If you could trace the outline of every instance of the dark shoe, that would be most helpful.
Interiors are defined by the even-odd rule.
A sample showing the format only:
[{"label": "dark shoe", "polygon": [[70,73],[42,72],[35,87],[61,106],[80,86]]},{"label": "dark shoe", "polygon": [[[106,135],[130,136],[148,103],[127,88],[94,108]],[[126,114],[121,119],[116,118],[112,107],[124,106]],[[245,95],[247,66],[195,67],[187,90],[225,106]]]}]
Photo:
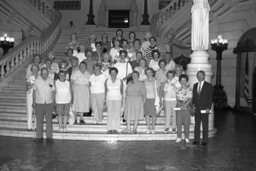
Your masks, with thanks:
[{"label": "dark shoe", "polygon": [[80,125],[84,125],[85,123],[85,121],[84,120],[80,120]]},{"label": "dark shoe", "polygon": [[118,134],[118,131],[116,130],[112,130],[113,135],[114,134]]},{"label": "dark shoe", "polygon": [[31,128],[29,129],[27,129],[27,131],[32,132],[34,130]]},{"label": "dark shoe", "polygon": [[47,138],[46,141],[48,143],[53,143],[54,142],[52,138]]},{"label": "dark shoe", "polygon": [[78,122],[76,121],[75,120],[74,125],[78,125]]},{"label": "dark shoe", "polygon": [[202,143],[201,144],[201,145],[206,147],[208,144],[204,142]]},{"label": "dark shoe", "polygon": [[42,144],[43,142],[43,138],[36,138],[35,137],[34,142],[38,144]]},{"label": "dark shoe", "polygon": [[57,114],[53,114],[52,117],[52,119],[56,118],[58,115]]},{"label": "dark shoe", "polygon": [[108,134],[112,134],[112,130],[108,130],[107,133]]},{"label": "dark shoe", "polygon": [[195,145],[199,145],[199,142],[193,141],[193,143],[191,144]]}]

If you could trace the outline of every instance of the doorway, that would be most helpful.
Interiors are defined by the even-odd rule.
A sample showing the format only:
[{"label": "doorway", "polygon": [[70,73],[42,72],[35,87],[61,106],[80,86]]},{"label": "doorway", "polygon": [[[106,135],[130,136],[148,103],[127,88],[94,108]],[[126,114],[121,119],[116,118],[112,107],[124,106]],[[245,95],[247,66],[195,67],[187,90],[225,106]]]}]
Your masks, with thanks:
[{"label": "doorway", "polygon": [[128,28],[129,26],[129,10],[109,10],[109,20],[108,27],[111,28]]}]

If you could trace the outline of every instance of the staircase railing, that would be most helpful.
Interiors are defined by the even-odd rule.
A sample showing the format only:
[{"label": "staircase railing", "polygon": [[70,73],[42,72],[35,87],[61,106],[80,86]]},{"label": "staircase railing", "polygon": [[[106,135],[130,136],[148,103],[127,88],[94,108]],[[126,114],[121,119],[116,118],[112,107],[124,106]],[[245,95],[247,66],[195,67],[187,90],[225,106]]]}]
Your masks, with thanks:
[{"label": "staircase railing", "polygon": [[58,36],[60,32],[61,28],[60,30],[61,13],[55,10],[54,19],[50,26],[39,38],[39,36],[33,37],[28,38],[14,48],[0,59],[0,77],[1,82],[3,81],[20,66],[26,61],[30,59],[32,59],[33,54],[42,54],[47,52]]}]

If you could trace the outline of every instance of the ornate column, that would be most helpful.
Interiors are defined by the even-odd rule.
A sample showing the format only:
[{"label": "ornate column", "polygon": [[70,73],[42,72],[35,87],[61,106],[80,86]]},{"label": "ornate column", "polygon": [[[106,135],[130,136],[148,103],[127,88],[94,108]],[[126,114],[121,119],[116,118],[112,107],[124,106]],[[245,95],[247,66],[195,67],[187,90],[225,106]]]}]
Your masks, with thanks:
[{"label": "ornate column", "polygon": [[[191,44],[192,54],[190,55],[191,59],[191,63],[187,65],[187,73],[189,77],[190,87],[193,88],[193,85],[197,82],[198,82],[196,75],[199,70],[203,70],[206,74],[205,79],[206,81],[211,83],[212,81],[211,76],[212,78],[212,67],[208,60],[209,56],[208,52],[209,40],[209,13],[210,7],[208,3],[208,0],[195,0],[191,10],[192,12],[192,23],[191,40]],[[209,131],[215,130],[214,129],[214,115],[213,104],[212,106],[212,112],[209,116]],[[205,18],[205,20],[201,22],[200,18]],[[204,7],[203,11],[201,8],[196,8],[202,6]],[[198,15],[200,12],[200,15],[204,15],[203,17]],[[194,119],[192,119],[192,124],[194,121]],[[197,10],[202,10],[202,13],[201,11]]]},{"label": "ornate column", "polygon": [[90,4],[89,13],[87,16],[88,16],[88,20],[86,24],[87,25],[95,25],[94,21],[94,17],[95,17],[93,13],[93,0],[90,0]]},{"label": "ornate column", "polygon": [[144,0],[144,14],[141,16],[143,16],[143,20],[141,24],[142,25],[150,25],[149,20],[148,22],[149,17],[148,10],[148,1],[146,0]]}]

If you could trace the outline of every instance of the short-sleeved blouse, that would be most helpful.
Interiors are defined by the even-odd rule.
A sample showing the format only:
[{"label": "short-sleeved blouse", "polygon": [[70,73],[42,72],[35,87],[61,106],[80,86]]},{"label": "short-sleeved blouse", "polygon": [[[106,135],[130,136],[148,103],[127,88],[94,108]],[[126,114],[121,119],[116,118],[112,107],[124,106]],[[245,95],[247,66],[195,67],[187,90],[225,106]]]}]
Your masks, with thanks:
[{"label": "short-sleeved blouse", "polygon": [[156,61],[152,59],[151,61],[150,59],[149,66],[149,67],[153,69],[155,71],[157,71],[159,68],[158,61]]},{"label": "short-sleeved blouse", "polygon": [[166,76],[167,70],[163,71],[160,69],[158,70],[157,71],[155,77],[160,83],[163,83],[167,81],[167,77]]},{"label": "short-sleeved blouse", "polygon": [[139,72],[140,75],[138,80],[141,81],[143,81],[147,79],[147,77],[145,73],[146,68],[136,67],[134,70],[138,72]]},{"label": "short-sleeved blouse", "polygon": [[74,84],[81,85],[89,85],[89,79],[90,75],[88,71],[85,71],[85,73],[83,73],[79,70],[77,70],[73,72],[71,76],[71,80],[72,80]]},{"label": "short-sleeved blouse", "polygon": [[185,88],[180,88],[177,92],[177,100],[183,101],[187,101],[187,100],[192,98],[192,90],[189,88],[183,89]]},{"label": "short-sleeved blouse", "polygon": [[157,89],[160,85],[158,81],[155,81],[157,80],[151,81],[145,80],[146,95],[146,98],[151,99],[157,98],[156,97],[156,91],[155,91],[156,89],[155,84],[157,87]]}]

